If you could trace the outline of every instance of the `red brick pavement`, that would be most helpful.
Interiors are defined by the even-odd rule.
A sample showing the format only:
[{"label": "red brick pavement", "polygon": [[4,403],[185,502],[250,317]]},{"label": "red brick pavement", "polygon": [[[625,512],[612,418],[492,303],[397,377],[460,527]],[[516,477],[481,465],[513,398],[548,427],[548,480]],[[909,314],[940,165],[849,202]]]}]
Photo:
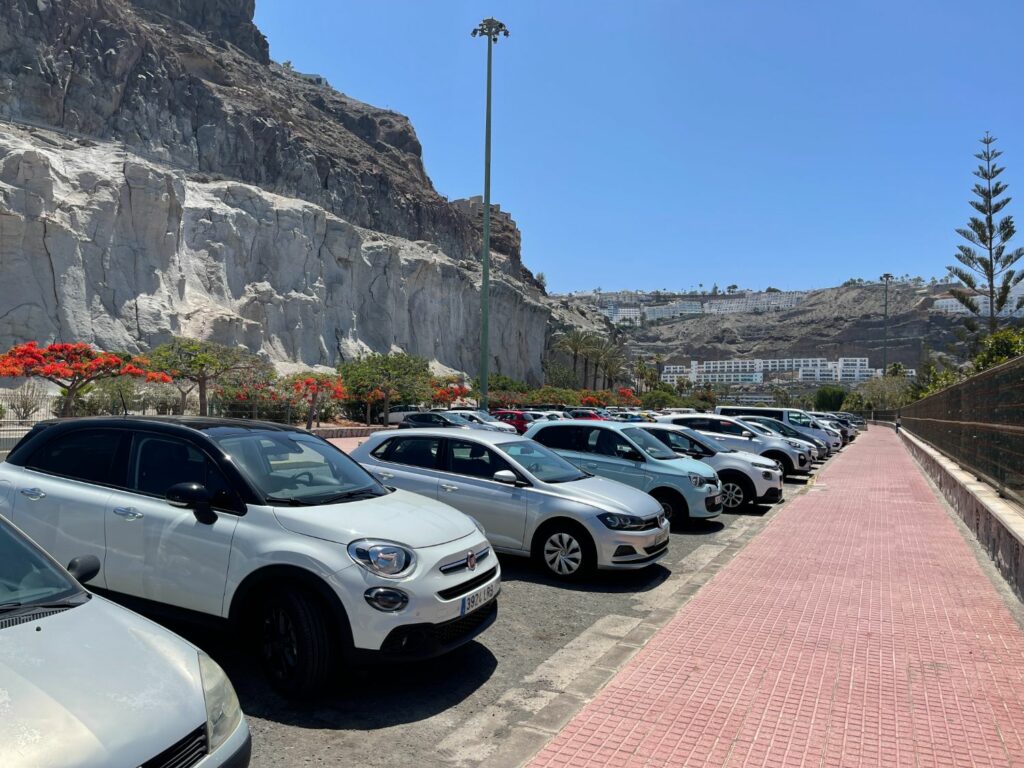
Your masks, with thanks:
[{"label": "red brick pavement", "polygon": [[693,598],[534,759],[530,766],[764,766],[772,768],[823,766],[1024,766],[1024,635],[977,561],[971,549],[893,432],[873,427],[825,468],[813,489],[785,506],[774,520]]}]

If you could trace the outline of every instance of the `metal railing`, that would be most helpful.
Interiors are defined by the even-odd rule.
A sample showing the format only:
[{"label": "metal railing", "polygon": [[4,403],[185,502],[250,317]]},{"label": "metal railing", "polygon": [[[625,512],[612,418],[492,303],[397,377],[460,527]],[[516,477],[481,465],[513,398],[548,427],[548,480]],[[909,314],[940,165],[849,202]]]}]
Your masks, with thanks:
[{"label": "metal railing", "polygon": [[1002,495],[1024,506],[1024,357],[1020,357],[971,377],[957,384],[901,409],[902,426],[937,449],[980,478],[995,486]]},{"label": "metal railing", "polygon": [[21,389],[11,390],[0,390],[0,457],[6,454],[37,422],[52,418],[59,407],[59,395],[48,394],[40,388],[26,387]]}]

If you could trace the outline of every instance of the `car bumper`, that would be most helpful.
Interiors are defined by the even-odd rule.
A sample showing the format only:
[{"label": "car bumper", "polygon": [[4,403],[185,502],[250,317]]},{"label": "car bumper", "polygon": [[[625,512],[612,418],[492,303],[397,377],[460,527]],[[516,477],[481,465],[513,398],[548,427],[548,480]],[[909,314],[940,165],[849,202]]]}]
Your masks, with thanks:
[{"label": "car bumper", "polygon": [[[777,500],[781,500],[784,481],[782,472],[778,470],[763,470],[755,468],[756,475],[754,482],[755,501],[758,503],[775,503],[766,501],[773,496],[778,496]],[[771,476],[765,478],[765,473]]]},{"label": "car bumper", "polygon": [[[416,549],[417,565],[412,575],[404,579],[390,580],[375,575],[360,566],[349,567],[331,576],[333,588],[345,608],[356,654],[380,652],[412,658],[425,658],[443,653],[471,640],[491,624],[496,614],[496,601],[501,585],[501,568],[496,555],[482,534],[476,532],[461,539],[441,545]],[[370,605],[363,595],[375,587],[398,589],[406,594],[408,602],[402,610],[391,612],[380,611]],[[478,555],[472,571],[464,564],[469,551]],[[486,598],[482,604],[474,607],[473,600]]]},{"label": "car bumper", "polygon": [[775,504],[780,503],[783,499],[783,491],[781,487],[777,488],[770,488],[762,495],[756,499],[756,503],[761,504]]},{"label": "car bumper", "polygon": [[246,768],[250,765],[251,753],[251,735],[244,716],[234,731],[222,745],[215,751],[196,763],[196,768]]},{"label": "car bumper", "polygon": [[616,531],[609,529],[591,532],[596,545],[598,568],[626,570],[643,568],[663,558],[668,552],[670,522],[666,520],[657,528],[645,531]]}]

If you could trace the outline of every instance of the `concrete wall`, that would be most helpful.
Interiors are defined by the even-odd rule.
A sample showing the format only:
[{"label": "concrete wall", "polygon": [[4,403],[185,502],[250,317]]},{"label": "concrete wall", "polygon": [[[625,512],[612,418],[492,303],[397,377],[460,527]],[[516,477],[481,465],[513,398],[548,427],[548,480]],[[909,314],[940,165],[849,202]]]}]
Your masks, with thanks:
[{"label": "concrete wall", "polygon": [[1015,504],[999,496],[993,487],[981,481],[948,458],[915,436],[903,430],[900,435],[904,443],[925,472],[939,488],[948,502],[974,534],[997,568],[1020,599],[1024,600],[1024,510]]}]

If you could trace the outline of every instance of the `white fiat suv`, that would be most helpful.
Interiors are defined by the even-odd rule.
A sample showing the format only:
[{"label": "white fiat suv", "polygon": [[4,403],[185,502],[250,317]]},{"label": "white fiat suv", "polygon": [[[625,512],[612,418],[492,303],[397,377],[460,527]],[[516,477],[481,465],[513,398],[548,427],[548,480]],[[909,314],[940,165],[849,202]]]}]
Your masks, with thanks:
[{"label": "white fiat suv", "polygon": [[103,417],[44,422],[33,429],[0,465],[0,511],[60,562],[81,555],[95,555],[103,566],[91,587],[139,610],[160,614],[170,612],[223,622],[255,645],[271,682],[286,695],[303,695],[324,686],[339,668],[365,653],[408,659],[435,656],[468,642],[495,621],[501,569],[480,527],[464,514],[440,502],[384,486],[340,450],[308,432],[268,423],[208,418]]}]

